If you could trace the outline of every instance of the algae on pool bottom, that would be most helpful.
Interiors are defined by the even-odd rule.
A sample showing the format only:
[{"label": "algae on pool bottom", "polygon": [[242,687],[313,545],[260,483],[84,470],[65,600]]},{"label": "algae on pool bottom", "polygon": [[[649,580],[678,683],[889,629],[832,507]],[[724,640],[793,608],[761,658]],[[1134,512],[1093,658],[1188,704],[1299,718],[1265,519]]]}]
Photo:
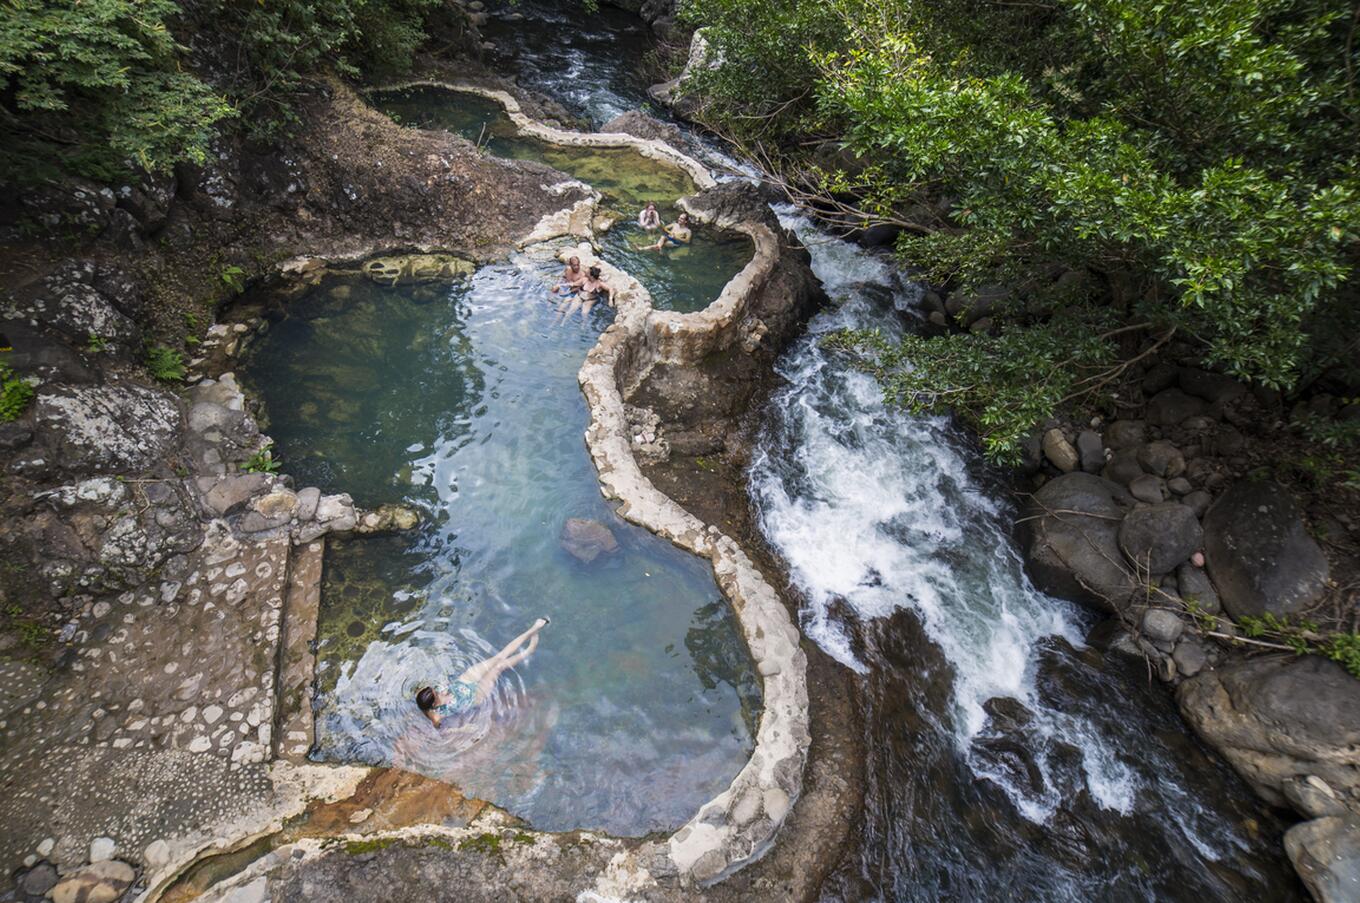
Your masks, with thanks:
[{"label": "algae on pool bottom", "polygon": [[[555,300],[546,290],[560,265],[521,259],[449,285],[388,287],[354,279],[331,279],[271,311],[272,326],[247,352],[243,376],[263,399],[279,458],[301,484],[351,492],[361,506],[400,501],[422,510],[425,522],[412,534],[328,542],[318,643],[317,757],[329,760],[392,763],[456,783],[468,794],[489,799],[543,829],[599,828],[627,835],[674,828],[725,787],[747,761],[760,711],[760,686],[734,618],[706,563],[615,517],[601,495],[581,437],[588,417],[575,373],[610,313],[599,305],[585,324],[578,317],[558,326]],[[462,727],[435,732],[410,701],[418,685],[444,679],[497,649],[542,614],[553,617],[532,660],[502,680],[494,703]],[[570,517],[593,518],[612,529],[620,550],[586,565],[558,545],[563,524]]]}]

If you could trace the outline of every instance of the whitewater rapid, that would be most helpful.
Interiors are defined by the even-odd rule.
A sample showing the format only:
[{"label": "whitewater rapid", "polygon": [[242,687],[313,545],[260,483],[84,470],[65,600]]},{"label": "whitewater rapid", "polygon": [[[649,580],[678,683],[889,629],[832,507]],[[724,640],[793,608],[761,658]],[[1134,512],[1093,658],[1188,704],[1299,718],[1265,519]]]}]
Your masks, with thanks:
[{"label": "whitewater rapid", "polygon": [[[833,614],[837,604],[848,606],[862,621],[881,618],[902,607],[914,611],[953,669],[951,724],[945,725],[977,775],[1001,783],[1025,817],[1042,823],[1062,801],[1065,791],[1044,750],[1059,742],[1080,749],[1085,787],[1103,807],[1127,814],[1137,793],[1138,778],[1086,719],[1047,707],[1035,686],[1037,647],[1046,638],[1059,637],[1079,649],[1085,632],[1072,605],[1037,592],[1010,537],[1011,510],[979,484],[976,464],[946,418],[914,416],[888,408],[873,377],[856,369],[844,355],[823,349],[819,338],[842,328],[878,328],[891,337],[905,329],[893,309],[906,308],[918,287],[903,281],[884,258],[822,232],[806,219],[782,208],[781,221],[804,241],[835,308],[816,317],[798,346],[782,358],[778,371],[787,384],[771,399],[772,412],[750,469],[750,489],[764,534],[781,553],[806,601],[801,622],[806,634],[841,663],[862,673],[869,666],[857,657],[849,627]],[[973,752],[973,742],[987,727],[986,701],[999,697],[1017,700],[1036,716],[1030,727],[1038,747],[1039,787],[1021,786]]]}]

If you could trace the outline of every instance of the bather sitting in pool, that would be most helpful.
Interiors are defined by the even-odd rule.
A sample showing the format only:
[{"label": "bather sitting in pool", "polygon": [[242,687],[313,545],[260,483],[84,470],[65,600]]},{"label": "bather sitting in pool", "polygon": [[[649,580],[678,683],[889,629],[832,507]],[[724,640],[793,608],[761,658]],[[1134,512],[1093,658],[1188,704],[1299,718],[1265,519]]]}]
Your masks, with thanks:
[{"label": "bather sitting in pool", "polygon": [[589,268],[586,280],[581,284],[580,295],[582,302],[582,316],[587,315],[596,301],[602,298],[613,307],[612,290],[601,278],[601,270],[597,265]]},{"label": "bather sitting in pool", "polygon": [[537,647],[539,639],[537,635],[550,621],[546,618],[539,618],[529,629],[514,639],[495,655],[468,668],[446,686],[424,686],[417,691],[415,701],[422,713],[438,728],[444,717],[462,715],[485,703],[502,673],[527,659]]},{"label": "bather sitting in pool", "polygon": [[575,295],[580,289],[586,278],[586,274],[582,271],[579,257],[574,256],[569,259],[568,263],[561,276],[558,285],[552,290],[556,294],[563,294],[569,296]]},{"label": "bather sitting in pool", "polygon": [[640,213],[638,217],[638,225],[646,231],[653,231],[661,227],[661,220],[659,212],[657,211],[655,203],[649,202],[646,206]]},{"label": "bather sitting in pool", "polygon": [[689,219],[687,213],[681,213],[674,224],[665,227],[664,234],[654,245],[646,246],[640,250],[661,250],[669,246],[683,246],[688,244],[693,236],[689,225]]}]

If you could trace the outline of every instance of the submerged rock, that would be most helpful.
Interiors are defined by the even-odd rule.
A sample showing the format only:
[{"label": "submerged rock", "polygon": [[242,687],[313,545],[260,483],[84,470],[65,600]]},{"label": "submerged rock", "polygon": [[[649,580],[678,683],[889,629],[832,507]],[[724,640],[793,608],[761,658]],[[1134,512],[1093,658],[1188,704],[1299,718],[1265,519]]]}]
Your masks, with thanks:
[{"label": "submerged rock", "polygon": [[1224,609],[1233,617],[1258,616],[1268,613],[1283,616],[1307,610],[1323,595],[1329,578],[1329,564],[1320,547],[1307,532],[1301,513],[1288,490],[1276,483],[1240,482],[1228,489],[1208,511],[1204,519],[1205,548],[1208,571],[1218,589]]},{"label": "submerged rock", "polygon": [[564,525],[560,539],[561,547],[578,560],[588,563],[593,561],[602,554],[608,555],[616,551],[619,546],[612,532],[603,524],[597,521],[583,518],[569,518]]}]

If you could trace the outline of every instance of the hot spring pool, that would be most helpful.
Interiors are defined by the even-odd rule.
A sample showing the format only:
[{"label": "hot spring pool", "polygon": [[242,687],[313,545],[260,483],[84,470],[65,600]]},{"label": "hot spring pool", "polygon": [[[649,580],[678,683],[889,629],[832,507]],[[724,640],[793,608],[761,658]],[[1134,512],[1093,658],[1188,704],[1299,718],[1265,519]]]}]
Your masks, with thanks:
[{"label": "hot spring pool", "polygon": [[[241,374],[262,400],[278,455],[299,484],[350,492],[361,506],[400,501],[422,510],[425,520],[412,534],[328,542],[318,643],[317,743],[312,756],[318,760],[392,764],[451,782],[548,830],[596,828],[627,836],[675,828],[729,784],[749,756],[761,705],[759,685],[736,622],[706,563],[615,517],[602,498],[582,438],[588,415],[574,375],[611,313],[604,307],[560,325],[548,287],[560,264],[521,257],[454,283],[384,287],[359,278],[332,278],[289,301],[261,296],[272,322],[246,353]],[[464,724],[436,731],[414,708],[412,692],[492,653],[542,614],[553,618],[533,659],[502,678],[494,703]],[[580,517],[604,523],[617,539],[618,550],[586,564],[565,552],[558,540],[566,519]]]}]

